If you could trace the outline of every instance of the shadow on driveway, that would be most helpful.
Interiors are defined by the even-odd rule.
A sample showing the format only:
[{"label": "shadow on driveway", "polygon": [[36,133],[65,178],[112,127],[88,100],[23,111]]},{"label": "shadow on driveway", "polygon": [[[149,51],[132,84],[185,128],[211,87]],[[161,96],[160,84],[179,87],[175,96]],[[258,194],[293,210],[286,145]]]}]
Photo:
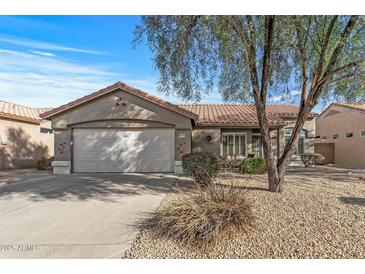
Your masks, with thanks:
[{"label": "shadow on driveway", "polygon": [[47,199],[70,200],[80,200],[93,199],[113,201],[113,198],[124,195],[128,196],[146,194],[159,194],[168,192],[176,181],[176,177],[171,174],[132,174],[110,173],[81,173],[83,174],[57,175],[40,178],[36,178],[2,187],[0,189],[0,199],[10,199],[15,195],[25,196],[34,201],[41,201]]}]

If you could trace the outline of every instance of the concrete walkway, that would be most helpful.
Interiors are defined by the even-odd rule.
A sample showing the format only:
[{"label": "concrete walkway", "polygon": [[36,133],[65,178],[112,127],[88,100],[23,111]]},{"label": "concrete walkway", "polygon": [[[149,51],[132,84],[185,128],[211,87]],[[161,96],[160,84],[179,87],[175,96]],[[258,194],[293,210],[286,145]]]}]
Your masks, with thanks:
[{"label": "concrete walkway", "polygon": [[175,179],[174,175],[160,174],[94,174],[83,174],[61,175],[30,179],[26,181],[0,187],[0,258],[120,258],[122,254],[130,245],[138,231],[134,227],[136,221],[155,209],[174,183]]}]

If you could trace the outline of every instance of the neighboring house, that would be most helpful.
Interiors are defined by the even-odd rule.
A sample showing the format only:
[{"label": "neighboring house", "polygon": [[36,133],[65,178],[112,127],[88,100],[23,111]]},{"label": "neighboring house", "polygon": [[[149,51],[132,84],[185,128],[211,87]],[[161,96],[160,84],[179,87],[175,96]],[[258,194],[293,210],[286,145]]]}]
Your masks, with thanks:
[{"label": "neighboring house", "polygon": [[3,101],[0,100],[0,169],[25,168],[36,166],[36,161],[44,157],[48,158],[53,156],[53,145],[54,141],[53,132],[50,122],[39,117],[41,113],[51,109],[42,108],[31,108]]},{"label": "neighboring house", "polygon": [[[262,155],[261,139],[254,105],[213,105],[208,104],[178,105],[172,104],[128,85],[119,82],[113,85],[42,114],[42,118],[51,120],[55,135],[55,150],[54,173],[91,172],[181,172],[181,155],[195,151],[208,151],[235,158],[242,158],[252,155]],[[273,138],[273,145],[276,153],[280,154],[293,126],[299,108],[292,105],[269,105],[268,110],[268,120]],[[315,114],[311,114],[310,118],[305,124],[299,143],[298,153],[313,152],[313,140],[315,136]]]},{"label": "neighboring house", "polygon": [[316,142],[316,152],[324,154],[329,160],[328,161],[340,166],[350,168],[365,168],[365,103],[354,104],[346,103],[333,103],[321,113],[317,119],[316,124],[316,129],[317,135],[320,140],[318,144]]}]

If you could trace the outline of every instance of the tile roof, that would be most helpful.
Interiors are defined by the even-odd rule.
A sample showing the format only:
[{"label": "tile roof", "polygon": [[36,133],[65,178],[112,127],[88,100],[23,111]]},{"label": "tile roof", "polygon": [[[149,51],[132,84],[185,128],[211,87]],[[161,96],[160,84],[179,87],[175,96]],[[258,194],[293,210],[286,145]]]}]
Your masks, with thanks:
[{"label": "tile roof", "polygon": [[348,103],[340,102],[336,102],[332,104],[342,106],[358,109],[363,110],[365,110],[365,102],[357,103]]},{"label": "tile roof", "polygon": [[27,122],[35,123],[39,124],[42,119],[40,116],[40,114],[46,111],[50,111],[50,108],[34,108],[28,107],[13,103],[0,100],[0,117],[10,119],[22,121]]},{"label": "tile roof", "polygon": [[345,107],[357,110],[365,110],[365,102],[357,103],[351,103],[339,102],[335,102],[333,103],[332,103],[323,110],[320,114],[318,118],[323,116],[328,110],[332,108],[332,106],[338,106]]},{"label": "tile roof", "polygon": [[[258,126],[258,122],[257,118],[255,105],[231,104],[184,104],[179,106],[195,113],[198,115],[197,125],[202,125],[206,126],[210,125],[233,126]],[[267,105],[267,117],[270,126],[283,126],[287,124],[282,118],[297,115],[298,111],[298,107],[291,105]]]},{"label": "tile roof", "polygon": [[121,82],[118,82],[114,84],[105,88],[92,93],[83,97],[61,106],[53,109],[41,114],[41,118],[48,118],[54,115],[62,112],[81,104],[97,98],[110,92],[120,89],[130,93],[148,100],[152,102],[179,113],[195,120],[198,118],[196,114],[182,108],[176,105],[170,103],[157,97],[135,88]]},{"label": "tile roof", "polygon": [[[82,104],[114,91],[120,89],[130,93],[177,112],[194,120],[197,125],[208,125],[243,126],[258,126],[255,107],[254,105],[232,104],[190,104],[175,105],[152,95],[118,81],[117,83],[66,104],[60,106],[41,114],[40,116],[47,119],[55,115]],[[268,121],[270,126],[283,126],[287,124],[281,117],[288,117],[297,115],[298,111],[298,107],[287,104],[285,105],[267,105]],[[316,115],[315,113],[311,113],[311,115]]]}]

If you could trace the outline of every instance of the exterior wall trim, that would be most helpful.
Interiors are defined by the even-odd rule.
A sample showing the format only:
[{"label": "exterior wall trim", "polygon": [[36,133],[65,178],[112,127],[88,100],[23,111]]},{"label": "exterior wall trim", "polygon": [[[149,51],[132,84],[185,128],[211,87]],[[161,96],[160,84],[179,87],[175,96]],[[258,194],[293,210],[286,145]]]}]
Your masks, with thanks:
[{"label": "exterior wall trim", "polygon": [[[95,120],[89,120],[82,122],[68,124],[68,127],[73,128],[77,128],[78,126],[85,125],[92,123],[99,122],[116,122],[129,123],[144,124],[153,123],[157,125],[159,124],[171,127],[176,127],[176,125],[168,123],[156,121],[157,120],[152,120],[132,119],[103,119],[97,120],[99,119]],[[91,125],[90,128],[100,128]],[[120,127],[116,127],[114,128],[118,128]],[[112,128],[114,127],[109,127]],[[130,127],[133,128],[135,127]]]}]

